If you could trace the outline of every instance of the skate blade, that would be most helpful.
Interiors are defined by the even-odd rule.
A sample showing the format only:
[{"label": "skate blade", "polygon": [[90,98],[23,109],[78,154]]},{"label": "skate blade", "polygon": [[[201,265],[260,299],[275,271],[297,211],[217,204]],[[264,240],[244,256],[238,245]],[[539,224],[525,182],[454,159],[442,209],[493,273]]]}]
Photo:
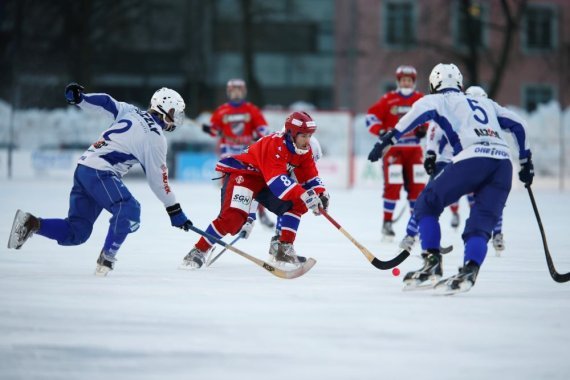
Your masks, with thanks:
[{"label": "skate blade", "polygon": [[111,270],[107,267],[98,265],[96,269],[95,270],[94,275],[98,277],[106,277]]},{"label": "skate blade", "polygon": [[434,294],[437,295],[454,295],[458,293],[461,293],[469,291],[473,286],[470,282],[466,281],[468,282],[461,283],[459,288],[454,289],[449,286],[449,285],[445,283],[436,285],[434,288]]},{"label": "skate blade", "polygon": [[402,289],[404,291],[416,291],[433,289],[438,283],[442,276],[431,276],[427,280],[423,281],[417,280],[419,279],[414,279],[404,280],[404,285]]},{"label": "skate blade", "polygon": [[198,265],[193,265],[185,263],[183,263],[179,265],[178,269],[181,270],[192,271],[199,270],[201,267],[196,266]]},{"label": "skate blade", "polygon": [[16,235],[16,231],[23,223],[23,221],[26,215],[27,214],[19,209],[18,209],[14,217],[13,223],[8,242],[7,248],[12,249],[17,249],[17,250],[21,248],[23,244],[23,242],[18,245],[18,239]]},{"label": "skate blade", "polygon": [[304,265],[306,261],[302,263],[300,262],[293,263],[276,260],[276,259],[273,255],[269,255],[268,262],[269,263],[274,266],[285,270],[296,269]]},{"label": "skate blade", "polygon": [[386,243],[393,243],[395,238],[394,236],[382,235],[381,242]]}]

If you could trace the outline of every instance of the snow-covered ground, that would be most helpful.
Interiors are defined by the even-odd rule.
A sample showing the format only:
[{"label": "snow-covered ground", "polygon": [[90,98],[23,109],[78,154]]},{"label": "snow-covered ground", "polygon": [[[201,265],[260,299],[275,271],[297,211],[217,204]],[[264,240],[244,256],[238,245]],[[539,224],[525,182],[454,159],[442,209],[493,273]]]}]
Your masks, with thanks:
[{"label": "snow-covered ground", "polygon": [[[556,284],[547,272],[539,231],[525,190],[517,185],[509,199],[504,222],[507,250],[498,258],[491,249],[476,285],[470,292],[450,297],[433,296],[430,292],[402,293],[400,277],[375,269],[353,245],[323,217],[304,216],[296,246],[299,253],[317,258],[318,264],[305,276],[292,280],[281,280],[229,251],[209,269],[193,272],[180,271],[176,268],[198,236],[171,228],[166,213],[144,182],[128,181],[128,185],[142,205],[142,227],[124,243],[115,270],[106,278],[93,277],[94,264],[103,242],[109,216],[103,212],[89,241],[80,247],[63,247],[36,235],[19,251],[0,249],[0,379],[356,379],[569,379],[570,283]],[[65,217],[72,178],[62,181],[3,181],[0,185],[0,235],[6,244],[14,213],[18,207],[44,217]],[[379,242],[381,204],[379,190],[332,190],[330,214],[348,231],[380,258],[391,258],[397,251],[396,245]],[[570,242],[567,219],[570,212],[570,194],[537,186],[535,191],[558,272],[570,272]],[[218,190],[212,185],[172,184],[186,212],[196,225],[204,228],[218,212]],[[460,233],[450,229],[448,212],[442,216],[444,244],[454,244],[456,250],[444,258],[444,274],[454,274],[462,259]],[[239,243],[239,248],[265,260],[271,232],[257,225],[250,239]],[[404,272],[419,267],[418,247],[412,256],[399,267]],[[405,227],[403,220],[396,225],[400,238]],[[465,217],[467,210],[464,202],[461,211]]]}]

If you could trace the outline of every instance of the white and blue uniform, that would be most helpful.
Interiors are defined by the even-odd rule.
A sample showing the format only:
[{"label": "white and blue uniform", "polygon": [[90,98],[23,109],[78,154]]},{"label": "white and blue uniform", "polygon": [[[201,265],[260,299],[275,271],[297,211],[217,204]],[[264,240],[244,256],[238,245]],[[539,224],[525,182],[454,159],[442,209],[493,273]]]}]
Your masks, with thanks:
[{"label": "white and blue uniform", "polygon": [[167,145],[163,130],[164,124],[160,119],[132,105],[117,101],[107,94],[82,94],[82,100],[76,104],[82,109],[106,114],[113,120],[109,128],[102,133],[98,141],[91,145],[80,158],[74,176],[74,183],[70,196],[70,206],[67,219],[42,219],[39,234],[55,240],[61,245],[80,245],[88,239],[92,231],[93,224],[104,208],[112,214],[106,240],[103,248],[108,256],[114,257],[127,235],[137,230],[140,223],[140,205],[125,186],[121,178],[133,165],[140,163],[144,170],[150,187],[166,207],[176,204],[175,197],[169,186],[166,162]]},{"label": "white and blue uniform", "polygon": [[475,98],[467,96],[457,90],[448,89],[436,94],[426,96],[416,102],[409,113],[404,116],[395,127],[395,137],[398,138],[418,125],[432,120],[438,124],[449,144],[453,155],[451,161],[426,187],[418,199],[415,209],[415,213],[419,221],[421,241],[423,250],[439,250],[441,235],[438,219],[444,208],[465,194],[475,192],[475,203],[472,208],[462,236],[465,243],[465,262],[472,260],[481,266],[486,254],[486,244],[491,236],[491,232],[499,219],[511,188],[512,176],[512,167],[508,143],[502,138],[505,132],[512,133],[519,152],[519,159],[525,159],[530,157],[524,122],[518,115],[487,98]]}]

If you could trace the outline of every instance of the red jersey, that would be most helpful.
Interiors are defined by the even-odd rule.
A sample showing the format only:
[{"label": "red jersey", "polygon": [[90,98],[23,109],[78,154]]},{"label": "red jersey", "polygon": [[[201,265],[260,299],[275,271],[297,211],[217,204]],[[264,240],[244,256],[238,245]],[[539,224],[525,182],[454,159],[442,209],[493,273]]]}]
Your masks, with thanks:
[{"label": "red jersey", "polygon": [[221,137],[219,143],[221,156],[225,157],[232,154],[240,153],[254,141],[268,134],[269,130],[265,119],[258,107],[249,102],[243,102],[238,104],[226,103],[217,108],[211,116],[212,132]]},{"label": "red jersey", "polygon": [[[288,141],[286,135],[279,133],[274,133],[259,140],[249,147],[244,153],[222,159],[217,163],[216,171],[231,173],[240,173],[248,175],[257,175],[263,177],[269,188],[278,198],[285,200],[291,200],[297,198],[306,191],[303,185],[308,188],[312,188],[319,194],[325,191],[316,166],[311,149],[306,154],[297,154],[292,143]],[[294,170],[298,183],[290,177],[290,173]]]},{"label": "red jersey", "polygon": [[[406,114],[414,103],[424,95],[422,93],[415,91],[410,96],[404,96],[397,91],[392,91],[387,93],[378,101],[369,108],[366,118],[366,125],[371,133],[378,136],[382,133],[387,132],[393,129],[402,116]],[[419,139],[415,136],[414,131],[410,131],[401,138],[396,145],[414,145],[419,144]],[[426,126],[421,127],[426,129]]]}]

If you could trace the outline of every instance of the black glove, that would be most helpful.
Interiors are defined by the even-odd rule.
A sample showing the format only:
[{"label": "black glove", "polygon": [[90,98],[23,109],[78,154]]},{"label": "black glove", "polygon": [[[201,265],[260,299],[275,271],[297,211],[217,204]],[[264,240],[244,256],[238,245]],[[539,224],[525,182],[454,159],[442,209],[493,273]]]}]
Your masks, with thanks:
[{"label": "black glove", "polygon": [[328,192],[326,191],[325,191],[319,195],[319,197],[322,203],[322,207],[326,212],[328,209],[330,200],[330,196]]},{"label": "black glove", "polygon": [[426,136],[427,132],[427,130],[423,125],[416,128],[414,133],[417,138],[420,139],[421,139]]},{"label": "black glove", "polygon": [[171,220],[171,225],[182,229],[187,232],[193,224],[185,215],[181,208],[180,204],[178,203],[173,205],[166,208],[167,213],[168,213]]},{"label": "black glove", "polygon": [[534,169],[531,157],[530,155],[528,158],[522,159],[520,161],[521,168],[519,172],[519,177],[520,181],[524,183],[527,187],[531,185],[533,181],[534,173]]},{"label": "black glove", "polygon": [[217,136],[218,134],[218,132],[212,128],[212,126],[208,124],[202,124],[202,131],[205,133],[210,135],[211,136]]},{"label": "black glove", "polygon": [[436,168],[436,157],[437,157],[436,153],[430,150],[426,152],[426,154],[425,159],[423,164],[427,174],[431,175],[435,172]]},{"label": "black glove", "polygon": [[69,104],[74,105],[81,102],[83,98],[83,95],[84,87],[76,83],[71,83],[66,86],[64,93],[66,99]]},{"label": "black glove", "polygon": [[372,162],[378,161],[384,154],[387,149],[398,140],[394,137],[395,129],[391,131],[386,133],[381,137],[379,142],[376,143],[371,151],[368,156],[368,160]]}]

